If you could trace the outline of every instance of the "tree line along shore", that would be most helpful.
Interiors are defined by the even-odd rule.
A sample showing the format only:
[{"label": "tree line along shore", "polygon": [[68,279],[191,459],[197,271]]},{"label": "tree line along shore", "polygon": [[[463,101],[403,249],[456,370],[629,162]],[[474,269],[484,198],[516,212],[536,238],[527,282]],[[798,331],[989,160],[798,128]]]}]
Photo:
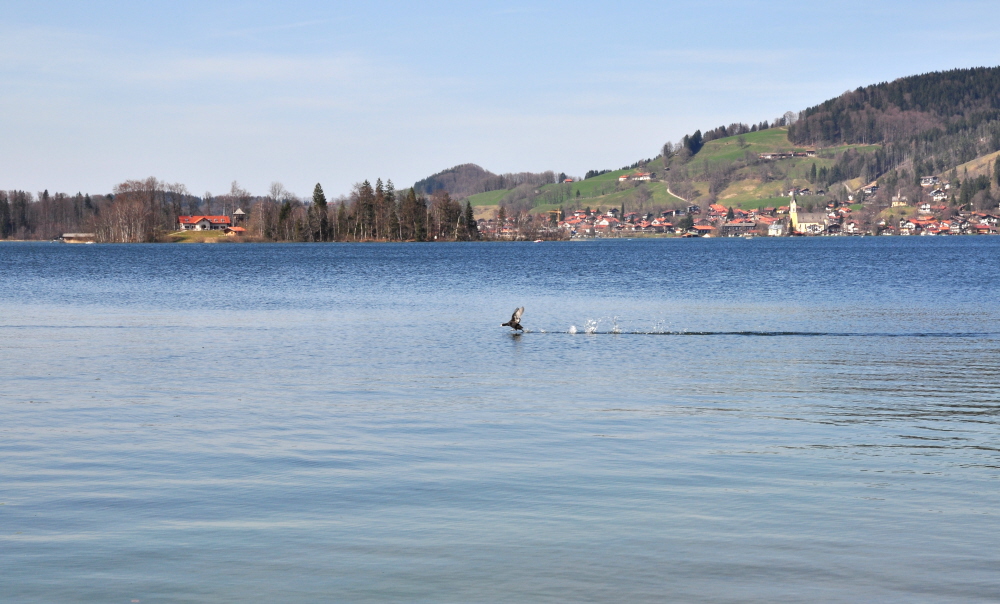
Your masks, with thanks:
[{"label": "tree line along shore", "polygon": [[[527,212],[500,218],[511,227],[504,232],[482,229],[470,202],[461,203],[442,190],[430,195],[418,194],[414,188],[397,191],[391,181],[362,182],[354,187],[350,194],[328,201],[320,183],[315,186],[312,196],[304,199],[290,193],[279,183],[274,183],[266,196],[254,196],[234,182],[228,194],[196,196],[189,193],[184,185],[167,183],[152,177],[119,183],[109,195],[51,194],[46,190],[36,196],[24,191],[0,191],[0,238],[19,240],[64,240],[118,243],[212,241],[224,234],[238,235],[232,240],[252,242],[412,241],[473,241],[487,239],[566,238],[559,229],[549,228]],[[198,224],[199,218],[216,219],[203,221],[205,228]]]}]

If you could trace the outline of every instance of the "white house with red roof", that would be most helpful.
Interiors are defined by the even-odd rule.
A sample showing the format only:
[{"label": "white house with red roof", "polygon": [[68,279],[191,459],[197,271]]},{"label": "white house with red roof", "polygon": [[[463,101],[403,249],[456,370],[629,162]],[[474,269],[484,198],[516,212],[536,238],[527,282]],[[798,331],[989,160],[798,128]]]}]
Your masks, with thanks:
[{"label": "white house with red roof", "polygon": [[231,226],[231,219],[227,216],[178,216],[179,230],[223,230]]}]

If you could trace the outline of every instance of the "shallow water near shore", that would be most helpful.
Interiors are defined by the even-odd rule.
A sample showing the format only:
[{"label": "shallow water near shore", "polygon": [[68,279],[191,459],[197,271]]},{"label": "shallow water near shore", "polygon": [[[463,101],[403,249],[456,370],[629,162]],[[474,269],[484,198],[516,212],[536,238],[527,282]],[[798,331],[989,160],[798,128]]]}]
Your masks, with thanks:
[{"label": "shallow water near shore", "polygon": [[[993,602],[1000,594],[1000,237],[593,241],[584,243],[133,245],[0,244],[0,590],[3,602],[607,602]],[[526,306],[521,336],[499,326],[520,305]]]}]

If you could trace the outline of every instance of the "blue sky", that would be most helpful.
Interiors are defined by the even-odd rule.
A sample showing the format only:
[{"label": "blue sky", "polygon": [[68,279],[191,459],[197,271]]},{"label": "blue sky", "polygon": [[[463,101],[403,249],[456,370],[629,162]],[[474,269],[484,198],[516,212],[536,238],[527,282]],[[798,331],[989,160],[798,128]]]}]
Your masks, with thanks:
[{"label": "blue sky", "polygon": [[499,2],[489,3],[187,2],[0,2],[0,189],[105,192],[122,180],[149,176],[186,184],[193,193],[228,191],[232,180],[261,195],[274,180],[302,196],[318,181],[334,197],[362,179],[391,178],[401,187],[454,164],[473,162],[495,172],[557,170],[580,176],[589,169],[615,168],[655,154],[662,144],[694,131],[736,121],[755,122],[802,109],[857,86],[933,70],[1000,64],[1000,2],[727,2]]}]

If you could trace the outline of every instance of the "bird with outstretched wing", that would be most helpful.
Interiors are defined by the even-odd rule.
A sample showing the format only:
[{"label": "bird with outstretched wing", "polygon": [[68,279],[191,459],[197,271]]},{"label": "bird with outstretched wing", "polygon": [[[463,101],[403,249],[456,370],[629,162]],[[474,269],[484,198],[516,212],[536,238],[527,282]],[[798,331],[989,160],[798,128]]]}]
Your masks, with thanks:
[{"label": "bird with outstretched wing", "polygon": [[503,324],[500,326],[508,326],[515,330],[522,331],[525,329],[520,325],[520,319],[524,312],[524,308],[523,306],[516,309],[513,313],[509,322]]}]

